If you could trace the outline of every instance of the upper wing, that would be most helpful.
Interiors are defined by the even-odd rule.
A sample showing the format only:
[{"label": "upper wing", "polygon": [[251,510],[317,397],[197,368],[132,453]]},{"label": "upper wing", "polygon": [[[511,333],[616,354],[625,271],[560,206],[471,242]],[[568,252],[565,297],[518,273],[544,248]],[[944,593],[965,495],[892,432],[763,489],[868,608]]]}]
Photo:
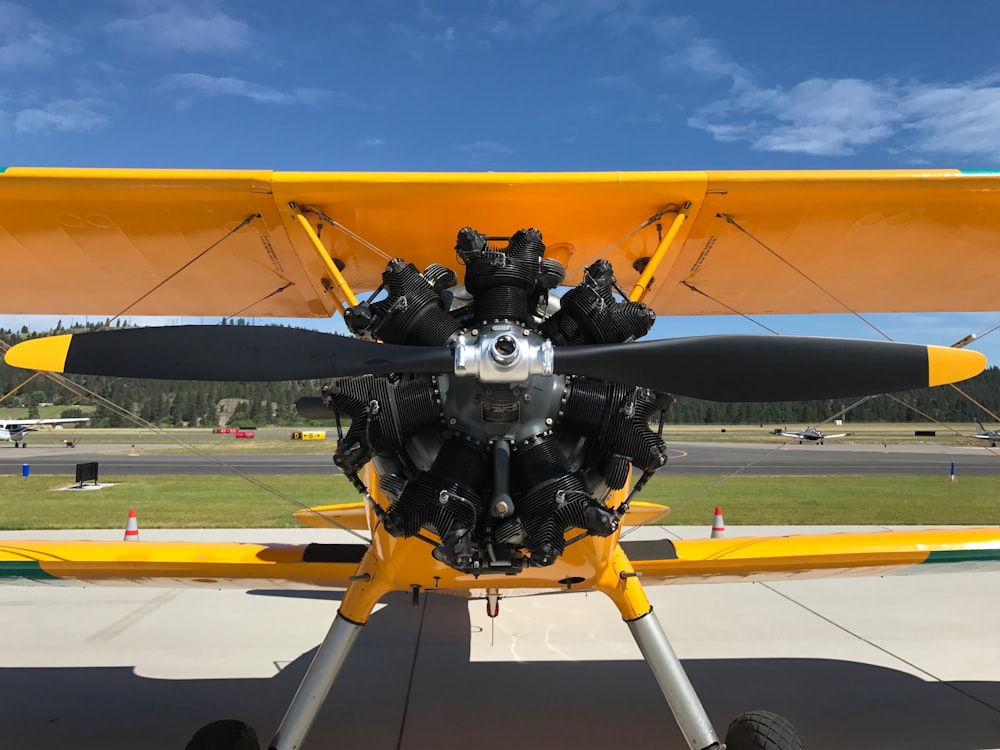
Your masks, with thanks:
[{"label": "upper wing", "polygon": [[646,543],[646,550],[625,548],[645,584],[720,582],[856,575],[882,575],[899,572],[934,572],[1000,568],[1000,527],[977,529],[903,531],[706,539]]},{"label": "upper wing", "polygon": [[655,291],[654,307],[660,314],[694,314],[738,312],[745,314],[946,311],[987,311],[996,309],[995,288],[983,275],[1000,272],[1000,176],[1000,172],[970,173],[951,170],[901,171],[709,172],[706,192],[680,249]]},{"label": "upper wing", "polygon": [[[23,419],[15,423],[21,425],[51,424],[68,424],[71,422],[89,422],[91,417],[68,417],[65,419]],[[15,424],[14,422],[10,424]]]},{"label": "upper wing", "polygon": [[280,211],[272,190],[270,171],[43,169],[10,167],[0,175],[0,252],[8,268],[17,269],[17,283],[5,285],[1,313],[26,313],[116,315],[125,312],[136,315],[275,315],[293,317],[330,315],[334,305],[323,290],[319,260],[305,268],[298,249],[290,242],[285,223],[289,208]]},{"label": "upper wing", "polygon": [[54,424],[60,424],[82,422],[89,422],[90,418],[84,417],[79,418],[57,418],[35,419],[5,420],[0,420],[0,427],[17,426],[28,426]]},{"label": "upper wing", "polygon": [[[319,237],[356,291],[376,288],[387,259],[402,256],[422,269],[433,261],[453,266],[456,231],[467,224],[490,236],[506,236],[527,225],[540,228],[550,251],[567,260],[567,283],[577,283],[586,265],[603,256],[614,263],[619,283],[626,289],[639,278],[634,264],[651,255],[678,210],[688,216],[655,276],[647,300],[659,314],[793,313],[991,310],[996,306],[991,280],[1000,274],[1000,173],[965,173],[954,170],[848,171],[445,174],[431,173],[281,173],[260,171],[44,169],[11,167],[0,171],[0,253],[19,276],[0,299],[0,312],[43,313],[317,317],[333,314],[332,280],[295,216],[304,206],[315,209],[363,239],[366,245],[326,224]],[[317,212],[304,214],[313,226],[322,223]]]}]

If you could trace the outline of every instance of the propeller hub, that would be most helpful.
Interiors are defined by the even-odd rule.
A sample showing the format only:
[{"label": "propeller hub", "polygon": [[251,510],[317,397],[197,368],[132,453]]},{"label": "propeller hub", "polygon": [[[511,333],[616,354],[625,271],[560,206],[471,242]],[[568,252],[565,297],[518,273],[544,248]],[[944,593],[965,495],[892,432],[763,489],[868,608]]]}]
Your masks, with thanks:
[{"label": "propeller hub", "polygon": [[554,349],[552,343],[537,333],[511,323],[500,322],[483,325],[482,330],[475,329],[458,337],[455,346],[455,375],[473,377],[484,383],[519,383],[527,381],[533,375],[551,376],[554,371]]}]

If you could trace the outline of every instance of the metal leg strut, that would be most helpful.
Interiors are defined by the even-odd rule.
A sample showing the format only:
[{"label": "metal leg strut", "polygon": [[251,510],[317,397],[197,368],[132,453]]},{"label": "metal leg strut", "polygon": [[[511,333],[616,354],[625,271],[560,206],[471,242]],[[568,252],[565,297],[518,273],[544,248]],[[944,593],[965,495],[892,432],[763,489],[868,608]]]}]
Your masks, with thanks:
[{"label": "metal leg strut", "polygon": [[627,623],[642,653],[653,673],[691,750],[706,750],[723,747],[681,663],[671,646],[658,620],[651,610],[646,614]]},{"label": "metal leg strut", "polygon": [[352,648],[363,625],[352,622],[338,613],[323,642],[318,649],[270,745],[270,750],[296,750],[300,748],[325,701],[331,687]]}]

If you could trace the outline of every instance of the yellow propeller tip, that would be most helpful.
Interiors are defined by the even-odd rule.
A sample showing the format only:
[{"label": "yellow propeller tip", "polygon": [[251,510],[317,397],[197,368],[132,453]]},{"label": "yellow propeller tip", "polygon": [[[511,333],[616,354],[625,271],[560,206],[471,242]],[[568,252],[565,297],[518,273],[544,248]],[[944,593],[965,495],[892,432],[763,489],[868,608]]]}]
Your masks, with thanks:
[{"label": "yellow propeller tip", "polygon": [[928,386],[934,386],[957,382],[974,377],[982,372],[987,367],[987,358],[981,353],[976,351],[946,347],[928,346]]},{"label": "yellow propeller tip", "polygon": [[28,340],[15,345],[6,352],[3,360],[10,366],[26,369],[54,372],[63,372],[71,340],[73,334],[65,334],[56,336]]}]

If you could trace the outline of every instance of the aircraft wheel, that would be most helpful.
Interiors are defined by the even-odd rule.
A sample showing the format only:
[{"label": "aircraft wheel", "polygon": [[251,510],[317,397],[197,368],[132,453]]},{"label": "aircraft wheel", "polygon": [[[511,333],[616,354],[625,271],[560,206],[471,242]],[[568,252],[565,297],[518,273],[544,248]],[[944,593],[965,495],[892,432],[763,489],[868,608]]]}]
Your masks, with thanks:
[{"label": "aircraft wheel", "polygon": [[733,719],[728,728],[725,740],[726,750],[803,750],[803,743],[793,725],[784,717],[770,712],[757,710],[744,713]]},{"label": "aircraft wheel", "polygon": [[209,723],[200,728],[186,745],[184,750],[260,750],[259,742],[256,734],[250,726],[242,721],[231,719],[227,719]]}]

